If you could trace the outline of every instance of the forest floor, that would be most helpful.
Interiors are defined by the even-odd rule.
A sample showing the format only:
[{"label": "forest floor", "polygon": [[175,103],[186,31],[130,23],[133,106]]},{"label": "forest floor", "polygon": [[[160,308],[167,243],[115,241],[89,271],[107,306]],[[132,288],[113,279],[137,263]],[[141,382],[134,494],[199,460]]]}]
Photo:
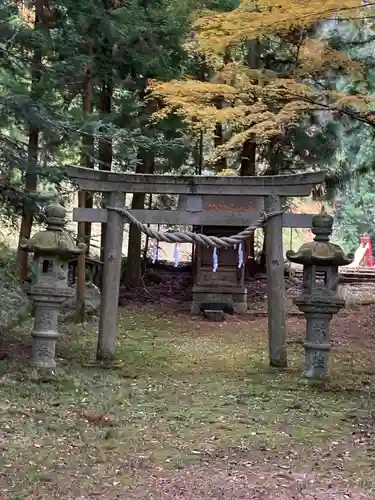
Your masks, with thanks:
[{"label": "forest floor", "polygon": [[313,384],[302,377],[304,354],[299,342],[304,336],[304,318],[293,313],[287,318],[289,368],[281,372],[268,367],[267,342],[267,320],[262,313],[266,304],[260,299],[254,307],[259,312],[241,317],[230,316],[222,323],[210,323],[199,317],[191,317],[181,304],[126,305],[121,309],[118,325],[118,364],[109,370],[92,364],[96,351],[97,323],[95,319],[82,326],[62,324],[57,354],[59,368],[54,381],[34,381],[25,363],[30,353],[30,325],[26,323],[7,334],[0,348],[0,500],[112,500],[118,498],[129,500],[261,500],[334,500],[375,498],[375,307],[363,306],[340,312],[332,322],[333,348],[329,381]]}]

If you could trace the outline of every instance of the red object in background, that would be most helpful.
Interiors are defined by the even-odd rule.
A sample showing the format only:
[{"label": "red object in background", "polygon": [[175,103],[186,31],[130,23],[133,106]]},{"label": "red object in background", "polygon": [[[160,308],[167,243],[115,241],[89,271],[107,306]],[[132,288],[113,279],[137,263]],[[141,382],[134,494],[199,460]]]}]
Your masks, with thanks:
[{"label": "red object in background", "polygon": [[367,244],[367,249],[365,253],[363,258],[365,267],[374,267],[372,243],[370,237],[366,235],[360,237],[361,243],[361,247],[364,248]]}]

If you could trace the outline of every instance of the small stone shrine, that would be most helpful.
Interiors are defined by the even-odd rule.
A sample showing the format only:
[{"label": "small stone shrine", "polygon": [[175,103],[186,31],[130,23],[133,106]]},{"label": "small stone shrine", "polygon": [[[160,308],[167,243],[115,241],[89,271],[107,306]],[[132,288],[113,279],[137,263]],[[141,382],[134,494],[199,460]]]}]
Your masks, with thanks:
[{"label": "small stone shrine", "polygon": [[30,288],[29,295],[35,306],[35,313],[34,328],[32,334],[32,356],[31,363],[34,368],[53,372],[56,366],[55,357],[55,349],[58,336],[58,315],[61,304],[69,298],[73,292],[68,285],[68,264],[71,257],[85,251],[85,245],[81,244],[77,247],[69,233],[64,231],[66,211],[63,207],[57,204],[52,204],[47,207],[45,212],[47,225],[46,230],[38,232],[29,240],[22,241],[20,247],[25,251],[34,253],[34,259],[36,263],[36,280]]},{"label": "small stone shrine", "polygon": [[333,314],[336,314],[346,303],[337,295],[339,278],[338,267],[352,263],[353,255],[345,255],[341,247],[330,242],[329,238],[332,232],[333,218],[325,212],[323,207],[321,213],[313,217],[312,224],[312,231],[315,235],[314,242],[303,244],[297,252],[289,251],[285,254],[289,261],[303,265],[303,284],[302,293],[295,299],[295,303],[300,310],[305,313],[306,321],[306,340],[304,344],[306,359],[305,377],[313,379],[319,379],[325,377],[328,372],[328,361],[331,344],[329,334],[329,324]]},{"label": "small stone shrine", "polygon": [[[247,247],[245,243],[238,246],[217,249],[215,256],[212,248],[197,245],[195,249],[193,296],[191,312],[196,315],[202,310],[221,310],[236,313],[244,313],[247,308],[247,291],[244,283],[245,265],[247,258]],[[263,198],[255,196],[225,196],[207,195],[193,198],[195,204],[199,202],[201,206],[200,211],[214,213],[217,219],[222,225],[195,227],[194,230],[210,236],[224,237],[233,235],[244,230],[244,227],[237,227],[227,224],[226,216],[231,213],[259,212],[264,208]]]}]

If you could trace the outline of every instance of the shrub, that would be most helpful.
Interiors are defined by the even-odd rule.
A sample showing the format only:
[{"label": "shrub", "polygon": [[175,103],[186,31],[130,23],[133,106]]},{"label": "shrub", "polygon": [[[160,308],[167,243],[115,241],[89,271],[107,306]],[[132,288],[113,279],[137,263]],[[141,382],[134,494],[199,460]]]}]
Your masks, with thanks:
[{"label": "shrub", "polygon": [[[6,245],[0,242],[0,332],[1,332],[14,322],[19,315],[25,311],[25,305],[28,304],[28,299],[24,289],[23,288],[15,277],[15,252]],[[30,266],[30,278],[33,273],[32,264]]]}]

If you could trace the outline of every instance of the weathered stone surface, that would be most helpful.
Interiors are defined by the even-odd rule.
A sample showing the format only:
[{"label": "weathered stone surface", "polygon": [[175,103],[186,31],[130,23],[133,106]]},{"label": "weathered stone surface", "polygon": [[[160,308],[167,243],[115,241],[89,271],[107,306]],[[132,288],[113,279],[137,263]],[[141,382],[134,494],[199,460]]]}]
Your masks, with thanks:
[{"label": "weathered stone surface", "polygon": [[288,175],[235,177],[205,176],[185,176],[134,174],[111,172],[100,170],[88,169],[83,167],[67,166],[66,171],[70,178],[79,185],[82,190],[98,192],[109,191],[152,193],[159,194],[193,194],[232,195],[236,196],[243,195],[269,195],[276,194],[282,196],[305,196],[309,195],[313,186],[324,181],[325,177],[325,171]]},{"label": "weathered stone surface", "polygon": [[[102,286],[102,297],[100,309],[99,334],[98,339],[97,360],[105,362],[114,362],[116,354],[117,324],[117,317],[122,260],[122,246],[123,240],[124,218],[117,212],[111,211],[108,215],[106,239],[104,249],[104,262]],[[117,192],[112,192],[109,197],[108,205],[119,208],[123,208],[125,204],[125,193]]]},{"label": "weathered stone surface", "polygon": [[32,252],[39,255],[53,253],[60,256],[71,256],[79,254],[85,251],[85,244],[76,246],[72,237],[71,234],[63,230],[65,223],[66,212],[65,208],[57,204],[51,204],[45,210],[47,226],[45,230],[37,232],[30,240],[25,239],[20,242],[20,248],[29,252]]},{"label": "weathered stone surface", "polygon": [[[265,228],[266,254],[267,282],[268,330],[269,356],[269,361],[271,366],[282,368],[287,366],[286,332],[285,325],[285,296],[284,273],[283,239],[282,234],[282,219],[280,215],[269,220]],[[277,212],[281,210],[282,202],[280,196],[272,195],[265,198],[265,207],[267,212]]]},{"label": "weathered stone surface", "polygon": [[295,299],[295,303],[301,311],[305,313],[306,319],[306,340],[304,344],[306,357],[305,377],[313,379],[318,379],[326,377],[328,373],[329,352],[331,348],[331,344],[329,336],[329,324],[332,316],[345,306],[345,301],[338,296],[338,266],[349,264],[353,260],[351,255],[346,256],[340,247],[330,242],[329,237],[332,232],[333,218],[323,211],[314,217],[312,231],[315,235],[314,241],[303,245],[298,252],[287,251],[287,258],[291,261],[304,265],[303,280],[303,286],[301,295]]},{"label": "weathered stone surface", "polygon": [[47,227],[45,231],[40,231],[29,241],[23,243],[22,248],[29,252],[34,252],[36,268],[36,280],[30,288],[29,295],[33,302],[35,313],[34,328],[32,334],[32,353],[31,364],[37,370],[45,370],[53,372],[56,366],[55,357],[56,341],[58,337],[58,315],[61,304],[72,295],[72,290],[68,286],[68,261],[70,256],[81,253],[85,250],[85,245],[75,246],[70,236],[64,230],[66,210],[58,205],[52,205],[46,209]]},{"label": "weathered stone surface", "polygon": [[340,246],[329,241],[329,238],[332,233],[333,217],[329,215],[323,209],[320,213],[312,217],[312,231],[315,236],[313,241],[308,243],[303,244],[297,252],[289,250],[286,254],[287,259],[294,263],[306,265],[320,265],[328,267],[335,266],[342,266],[350,264],[355,256],[352,254],[345,255]]}]

